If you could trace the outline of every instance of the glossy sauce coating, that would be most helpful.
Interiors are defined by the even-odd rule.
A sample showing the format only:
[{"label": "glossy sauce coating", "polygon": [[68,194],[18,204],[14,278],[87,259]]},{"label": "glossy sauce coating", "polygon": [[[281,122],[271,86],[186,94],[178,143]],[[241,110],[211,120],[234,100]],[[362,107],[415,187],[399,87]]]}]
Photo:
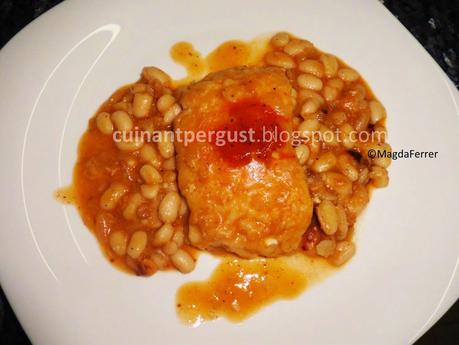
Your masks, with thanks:
[{"label": "glossy sauce coating", "polygon": [[229,120],[222,125],[224,126],[214,129],[218,132],[223,133],[225,138],[220,144],[215,137],[212,142],[218,150],[226,162],[235,167],[247,164],[253,159],[264,162],[268,161],[274,151],[286,143],[281,141],[280,134],[284,129],[286,121],[282,114],[279,114],[269,106],[256,99],[247,99],[228,106]]},{"label": "glossy sauce coating", "polygon": [[[215,134],[215,128],[225,135],[232,131],[244,133],[252,131],[255,141],[228,142],[220,148],[215,142],[195,141],[190,143],[176,142],[178,177],[179,186],[182,194],[187,200],[190,212],[189,225],[196,236],[190,236],[191,243],[201,249],[222,248],[243,257],[267,256],[272,257],[288,254],[298,250],[301,239],[311,220],[312,204],[308,191],[305,172],[296,159],[293,148],[288,144],[276,139],[273,132],[290,134],[292,123],[292,113],[295,103],[291,86],[283,71],[277,68],[234,68],[210,74],[202,81],[190,85],[179,100],[184,109],[174,123],[176,130],[198,133],[202,131]],[[275,138],[263,138],[264,133]]]}]

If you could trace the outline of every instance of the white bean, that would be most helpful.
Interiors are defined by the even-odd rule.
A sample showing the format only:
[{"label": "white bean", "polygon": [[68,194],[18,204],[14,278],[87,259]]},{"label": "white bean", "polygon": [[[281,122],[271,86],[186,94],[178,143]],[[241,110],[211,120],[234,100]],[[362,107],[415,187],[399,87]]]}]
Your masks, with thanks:
[{"label": "white bean", "polygon": [[307,48],[313,47],[312,43],[306,40],[294,39],[284,46],[284,52],[292,56],[293,56],[297,55],[301,53]]},{"label": "white bean", "polygon": [[135,259],[139,257],[141,255],[145,248],[147,243],[147,235],[145,231],[137,231],[132,234],[127,250],[127,254],[132,258]]},{"label": "white bean", "polygon": [[185,251],[181,249],[179,249],[171,256],[171,260],[173,264],[179,271],[183,273],[187,273],[191,272],[194,268],[195,266],[195,262],[191,256]]},{"label": "white bean", "polygon": [[159,169],[160,168],[162,163],[162,159],[153,145],[147,144],[141,148],[140,152],[140,156],[142,160],[146,161],[151,164],[151,165],[157,169]]},{"label": "white bean", "polygon": [[108,135],[112,133],[113,131],[113,124],[111,120],[110,119],[110,114],[106,112],[102,112],[97,115],[96,120],[96,125],[99,130],[102,134]]},{"label": "white bean", "polygon": [[132,120],[131,119],[127,112],[120,110],[112,113],[111,118],[117,129],[120,131],[128,132],[128,131],[132,130],[133,126]]},{"label": "white bean", "polygon": [[126,251],[127,241],[127,235],[122,231],[116,231],[112,233],[110,233],[109,242],[111,248],[116,254],[121,256],[125,255]]},{"label": "white bean", "polygon": [[275,66],[287,69],[290,69],[295,68],[296,64],[292,57],[282,52],[270,52],[265,55],[266,64],[270,65]]},{"label": "white bean", "polygon": [[307,161],[309,157],[310,151],[309,153],[309,149],[306,145],[302,144],[295,148],[295,152],[299,162],[302,165],[304,165]]},{"label": "white bean", "polygon": [[167,243],[172,237],[174,233],[174,229],[171,224],[167,223],[166,223],[157,230],[154,235],[152,243],[153,245],[158,247],[163,245]]},{"label": "white bean", "polygon": [[297,78],[297,82],[300,87],[304,89],[307,89],[317,91],[321,90],[323,86],[323,83],[321,79],[311,74],[300,74]]},{"label": "white bean", "polygon": [[160,69],[155,67],[145,67],[142,72],[143,76],[150,82],[156,80],[167,86],[171,84],[171,79],[169,75]]},{"label": "white bean", "polygon": [[140,186],[141,195],[147,199],[155,199],[158,194],[160,189],[160,185],[150,185],[144,184]]},{"label": "white bean", "polygon": [[166,125],[171,124],[176,117],[181,113],[181,106],[178,104],[176,103],[170,107],[164,114],[163,120]]},{"label": "white bean", "polygon": [[369,102],[369,105],[371,113],[370,121],[373,125],[374,124],[383,119],[386,117],[386,111],[384,107],[383,107],[381,103],[375,100],[373,100]]},{"label": "white bean", "polygon": [[139,171],[140,175],[145,182],[152,185],[161,183],[162,181],[162,177],[158,170],[151,165],[147,164],[146,164],[141,167]]},{"label": "white bean", "polygon": [[324,73],[327,78],[331,78],[335,76],[338,70],[338,63],[337,59],[333,55],[325,54],[320,56],[320,60],[322,63],[324,67]]},{"label": "white bean", "polygon": [[333,235],[337,231],[338,227],[338,218],[335,207],[332,202],[328,200],[324,200],[318,205],[316,209],[319,222],[323,231],[328,235]]},{"label": "white bean", "polygon": [[344,81],[347,82],[352,82],[358,80],[360,76],[359,75],[355,70],[348,68],[343,68],[338,71],[338,77]]},{"label": "white bean", "polygon": [[159,213],[159,217],[163,222],[168,223],[173,223],[177,218],[181,200],[180,196],[177,192],[171,191],[166,194],[160,203],[158,213]]},{"label": "white bean", "polygon": [[138,207],[144,202],[142,195],[139,193],[134,193],[129,200],[127,205],[123,211],[123,217],[127,220],[131,220],[135,218]]},{"label": "white bean", "polygon": [[176,103],[176,101],[175,97],[169,94],[164,94],[157,100],[157,104],[156,105],[159,112],[163,114],[171,107]]},{"label": "white bean", "polygon": [[154,98],[150,95],[145,93],[138,93],[134,95],[133,106],[133,113],[135,117],[142,118],[148,116],[148,115],[150,111],[153,99]]},{"label": "white bean", "polygon": [[175,151],[173,140],[173,133],[169,131],[164,131],[159,135],[158,148],[159,152],[164,159],[168,159],[170,158],[174,155]]},{"label": "white bean", "polygon": [[284,47],[290,40],[290,36],[288,33],[284,32],[280,32],[276,34],[271,38],[271,44],[276,47]]},{"label": "white bean", "polygon": [[100,207],[105,210],[113,210],[116,206],[118,202],[128,190],[125,186],[118,183],[113,183],[102,195],[100,201]]}]

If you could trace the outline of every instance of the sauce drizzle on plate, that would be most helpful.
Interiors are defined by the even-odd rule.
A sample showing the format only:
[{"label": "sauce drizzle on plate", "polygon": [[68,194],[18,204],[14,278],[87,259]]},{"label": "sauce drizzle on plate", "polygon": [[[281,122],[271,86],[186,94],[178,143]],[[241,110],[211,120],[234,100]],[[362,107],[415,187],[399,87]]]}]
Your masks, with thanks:
[{"label": "sauce drizzle on plate", "polygon": [[224,258],[214,271],[208,280],[186,283],[177,291],[176,308],[180,319],[187,324],[197,326],[203,322],[216,319],[222,316],[232,321],[239,322],[249,317],[263,307],[281,299],[293,299],[299,295],[311,284],[324,278],[336,268],[328,264],[325,260],[313,259],[301,254],[273,259],[258,259],[248,260],[237,258]]}]

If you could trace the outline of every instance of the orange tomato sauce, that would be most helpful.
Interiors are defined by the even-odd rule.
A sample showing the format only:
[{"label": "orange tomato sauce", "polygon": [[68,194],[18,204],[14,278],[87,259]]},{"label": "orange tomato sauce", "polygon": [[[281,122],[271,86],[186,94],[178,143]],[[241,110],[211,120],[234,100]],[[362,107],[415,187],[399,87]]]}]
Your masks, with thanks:
[{"label": "orange tomato sauce", "polygon": [[236,258],[224,258],[211,275],[208,280],[203,281],[186,283],[177,291],[176,306],[179,317],[184,323],[195,326],[205,321],[213,320],[223,316],[232,321],[239,322],[251,316],[264,307],[278,300],[288,300],[297,297],[310,285],[324,278],[336,269],[324,260],[310,258],[301,254],[288,257],[282,257],[274,259],[259,259],[247,260]]},{"label": "orange tomato sauce", "polygon": [[[270,259],[260,259],[246,260],[226,255],[221,255],[221,262],[207,280],[185,283],[178,291],[176,297],[176,309],[181,320],[190,325],[197,325],[203,321],[215,319],[222,316],[234,321],[240,321],[246,319],[265,306],[282,299],[291,299],[302,293],[306,288],[333,272],[336,268],[325,260],[317,257],[314,250],[314,245],[326,237],[319,229],[316,218],[305,234],[303,251],[293,256]],[[78,162],[75,167],[73,186],[56,192],[56,199],[66,203],[73,203],[77,206],[85,224],[93,231],[107,256],[117,267],[125,271],[142,275],[152,274],[147,262],[144,266],[129,266],[112,252],[108,243],[106,231],[107,222],[114,220],[117,228],[128,228],[136,230],[130,223],[123,220],[121,214],[115,214],[114,218],[98,219],[97,215],[100,210],[99,199],[102,192],[114,180],[123,182],[134,191],[140,190],[136,173],[129,174],[123,164],[128,164],[126,154],[119,151],[110,136],[101,135],[97,130],[94,117],[89,122],[88,129],[81,139],[78,154]],[[171,58],[186,69],[186,76],[173,82],[173,89],[177,89],[191,82],[199,80],[209,73],[232,67],[245,65],[252,66],[263,65],[263,57],[270,47],[267,39],[259,39],[249,42],[237,41],[233,40],[223,43],[205,57],[188,42],[179,42],[170,49]],[[118,89],[97,111],[103,111],[111,111],[113,105],[126,95],[129,86]],[[239,151],[244,149],[225,150],[230,160],[244,160]],[[90,161],[94,157],[98,157],[95,163],[94,176],[87,178],[91,171]],[[350,229],[346,239],[352,239],[353,229]],[[146,207],[144,211],[146,217],[150,210]],[[370,95],[371,90],[362,82]],[[186,218],[178,221],[186,223]],[[162,279],[159,274],[156,279]],[[143,126],[141,122],[135,124]]]},{"label": "orange tomato sauce", "polygon": [[229,105],[229,122],[222,124],[222,128],[217,128],[214,130],[223,133],[226,139],[223,145],[214,138],[213,143],[222,157],[232,166],[240,166],[248,164],[253,159],[260,161],[267,161],[276,149],[282,147],[284,143],[280,140],[279,135],[284,128],[284,118],[273,109],[257,100],[246,100]]},{"label": "orange tomato sauce", "polygon": [[197,51],[191,43],[187,42],[179,42],[172,46],[170,53],[172,59],[178,64],[183,66],[186,70],[186,77],[174,81],[174,86],[176,87],[185,85],[191,82],[198,81],[210,73],[233,67],[242,66],[252,66],[261,64],[264,53],[268,50],[268,40],[263,38],[259,38],[248,42],[237,40],[231,40],[223,43],[213,50],[205,58],[201,53]]}]

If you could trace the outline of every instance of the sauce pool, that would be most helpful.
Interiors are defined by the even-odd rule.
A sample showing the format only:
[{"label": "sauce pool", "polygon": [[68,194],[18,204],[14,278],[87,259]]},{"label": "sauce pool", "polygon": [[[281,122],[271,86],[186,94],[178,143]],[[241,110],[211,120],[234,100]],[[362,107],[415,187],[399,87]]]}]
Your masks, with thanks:
[{"label": "sauce pool", "polygon": [[186,69],[186,77],[174,81],[173,85],[177,87],[185,85],[191,82],[198,81],[210,73],[233,67],[242,66],[253,66],[258,65],[262,62],[262,58],[269,46],[269,40],[262,37],[248,42],[237,40],[231,40],[223,43],[216,48],[205,57],[198,51],[194,47],[190,42],[179,42],[173,45],[170,50],[170,55],[174,62],[182,66]]},{"label": "sauce pool", "polygon": [[187,74],[185,78],[178,80],[174,80],[174,86],[185,85],[193,81],[201,79],[206,75],[208,71],[208,67],[206,61],[202,56],[200,52],[196,50],[192,44],[188,42],[177,42],[170,50],[170,56],[176,63],[185,67]]},{"label": "sauce pool", "polygon": [[324,260],[310,258],[302,254],[298,254],[293,256],[270,259],[262,258],[250,260],[235,258],[225,258],[217,267],[208,280],[187,283],[180,287],[177,293],[176,304],[177,313],[182,322],[195,327],[206,321],[214,320],[222,316],[232,321],[239,322],[249,317],[262,308],[278,300],[286,300],[295,298],[303,292],[305,288],[322,279],[336,269]]}]

